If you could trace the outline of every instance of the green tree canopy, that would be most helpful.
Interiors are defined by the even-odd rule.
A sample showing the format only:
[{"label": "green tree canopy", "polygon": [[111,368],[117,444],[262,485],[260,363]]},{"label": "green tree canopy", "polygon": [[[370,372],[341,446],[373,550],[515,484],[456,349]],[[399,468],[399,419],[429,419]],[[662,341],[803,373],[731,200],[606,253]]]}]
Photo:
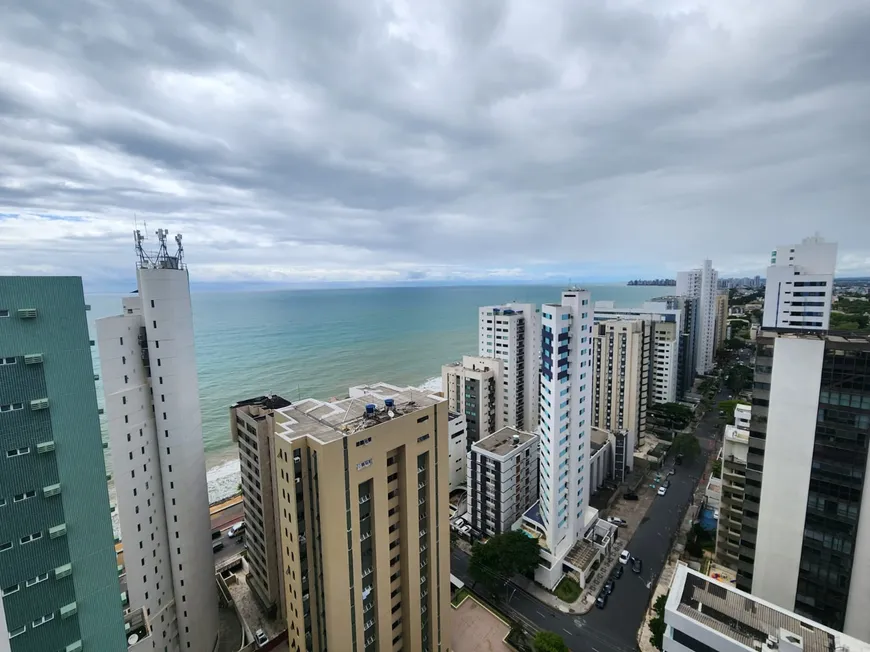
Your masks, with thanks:
[{"label": "green tree canopy", "polygon": [[663,644],[663,636],[666,630],[666,626],[664,618],[665,614],[665,607],[668,595],[665,594],[658,597],[654,603],[653,608],[655,615],[651,620],[649,624],[651,632],[650,642],[657,650],[662,650]]},{"label": "green tree canopy", "polygon": [[535,636],[533,643],[533,648],[535,652],[570,652],[568,647],[561,636],[553,632],[543,631],[539,631]]},{"label": "green tree canopy", "polygon": [[697,439],[693,433],[682,433],[674,438],[671,449],[675,454],[682,454],[687,461],[693,461],[701,451],[700,445]]},{"label": "green tree canopy", "polygon": [[534,571],[539,562],[540,553],[537,542],[520,531],[512,531],[493,536],[485,543],[474,543],[468,571],[474,581],[483,583],[494,591],[516,574],[527,575]]}]

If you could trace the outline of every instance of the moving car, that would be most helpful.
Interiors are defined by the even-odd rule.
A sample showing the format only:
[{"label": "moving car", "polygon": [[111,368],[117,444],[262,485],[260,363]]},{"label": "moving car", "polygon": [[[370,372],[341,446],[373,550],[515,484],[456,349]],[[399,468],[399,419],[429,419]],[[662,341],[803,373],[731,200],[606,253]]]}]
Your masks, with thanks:
[{"label": "moving car", "polygon": [[615,583],[612,578],[608,579],[604,586],[603,591],[605,593],[608,595],[612,594],[615,587]]},{"label": "moving car", "polygon": [[604,609],[606,605],[608,596],[605,592],[599,594],[596,600],[596,606],[600,609]]},{"label": "moving car", "polygon": [[242,521],[230,527],[228,533],[228,537],[233,538],[246,529],[246,525],[244,521]]},{"label": "moving car", "polygon": [[269,640],[263,629],[257,629],[254,635],[257,645],[261,646],[268,642]]},{"label": "moving car", "polygon": [[632,568],[633,572],[638,574],[642,572],[642,559],[635,557],[632,560]]},{"label": "moving car", "polygon": [[621,564],[626,564],[631,558],[631,556],[628,550],[623,550],[620,554],[619,560]]},{"label": "moving car", "polygon": [[626,521],[624,519],[614,516],[610,516],[606,518],[608,522],[617,525],[617,526],[621,526],[626,525]]},{"label": "moving car", "polygon": [[664,486],[660,486],[657,491],[658,496],[665,496],[667,491],[667,487]]}]

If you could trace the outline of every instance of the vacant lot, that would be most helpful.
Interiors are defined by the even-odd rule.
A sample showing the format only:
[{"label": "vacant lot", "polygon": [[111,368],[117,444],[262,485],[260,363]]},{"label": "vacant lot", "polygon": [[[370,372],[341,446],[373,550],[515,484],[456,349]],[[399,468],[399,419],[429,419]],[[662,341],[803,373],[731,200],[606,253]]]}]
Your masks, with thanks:
[{"label": "vacant lot", "polygon": [[452,652],[511,652],[511,648],[502,641],[509,632],[509,627],[493,614],[471,598],[466,598],[459,608],[453,609],[451,629],[451,646]]}]

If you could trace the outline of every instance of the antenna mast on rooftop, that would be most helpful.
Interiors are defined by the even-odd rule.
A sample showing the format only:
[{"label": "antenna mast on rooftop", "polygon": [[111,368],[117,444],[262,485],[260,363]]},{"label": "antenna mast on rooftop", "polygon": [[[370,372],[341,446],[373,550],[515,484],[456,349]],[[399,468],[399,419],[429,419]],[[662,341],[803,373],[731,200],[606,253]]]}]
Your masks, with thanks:
[{"label": "antenna mast on rooftop", "polygon": [[158,249],[156,253],[146,251],[143,245],[145,238],[141,230],[135,229],[134,234],[134,244],[138,260],[138,267],[145,269],[184,269],[182,235],[178,233],[175,237],[177,248],[174,255],[170,255],[167,245],[168,229],[158,229],[155,233],[158,239]]}]

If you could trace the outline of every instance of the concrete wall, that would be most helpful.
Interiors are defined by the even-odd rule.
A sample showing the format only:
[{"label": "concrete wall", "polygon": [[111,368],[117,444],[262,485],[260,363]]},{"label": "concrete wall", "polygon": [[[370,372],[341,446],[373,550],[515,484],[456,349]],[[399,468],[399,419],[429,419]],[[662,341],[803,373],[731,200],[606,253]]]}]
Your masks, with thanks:
[{"label": "concrete wall", "polygon": [[762,598],[789,610],[794,608],[815,436],[821,373],[824,354],[824,341],[782,337],[775,340],[766,438],[752,592]]}]

